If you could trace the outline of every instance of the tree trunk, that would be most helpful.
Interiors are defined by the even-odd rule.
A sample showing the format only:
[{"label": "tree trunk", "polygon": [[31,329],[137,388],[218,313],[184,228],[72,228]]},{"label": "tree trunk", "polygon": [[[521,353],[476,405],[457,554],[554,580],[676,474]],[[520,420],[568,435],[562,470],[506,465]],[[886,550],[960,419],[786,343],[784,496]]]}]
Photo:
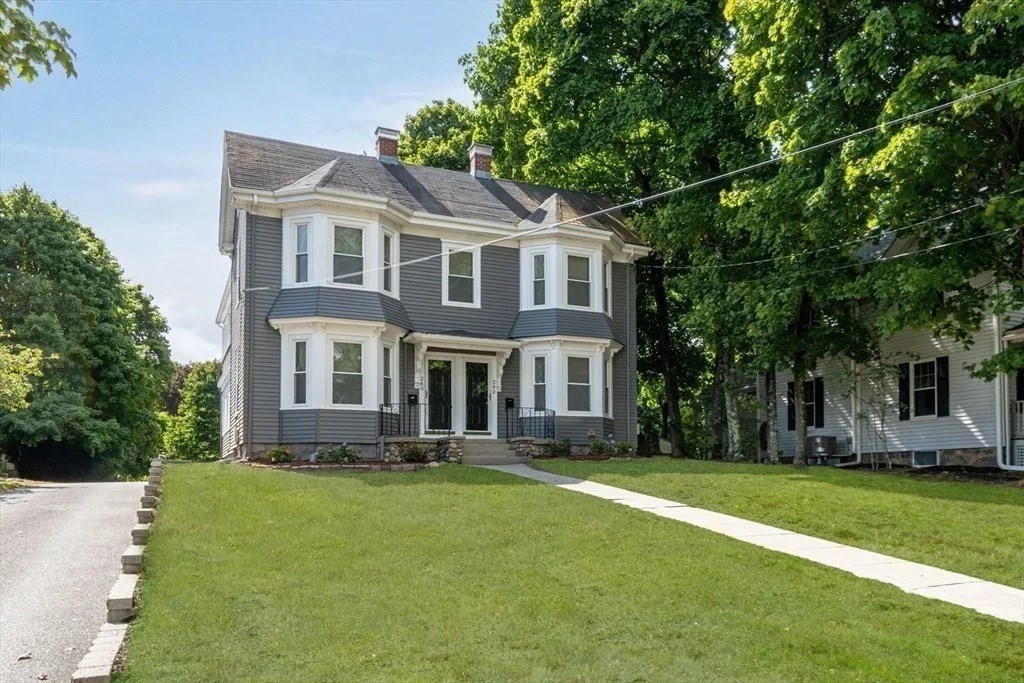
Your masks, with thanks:
[{"label": "tree trunk", "polygon": [[712,441],[712,458],[722,458],[728,449],[726,427],[725,402],[726,402],[725,387],[728,380],[728,361],[725,350],[720,347],[716,347],[713,368],[713,374],[708,403],[708,425]]},{"label": "tree trunk", "polygon": [[776,373],[774,366],[765,373],[766,408],[768,429],[767,434],[766,463],[776,463],[778,455],[778,423]]},{"label": "tree trunk", "polygon": [[[730,367],[726,375],[727,379],[724,385],[725,413],[727,432],[727,455],[729,460],[740,460],[743,456],[741,441],[741,430],[739,410],[739,400],[737,392],[736,374],[734,368]],[[732,366],[732,355],[728,354],[727,359],[728,365]]]},{"label": "tree trunk", "polygon": [[[685,442],[680,413],[679,383],[672,348],[669,325],[669,314],[663,269],[659,267],[651,268],[651,281],[657,316],[655,323],[658,354],[661,358],[667,408],[667,437],[671,445],[671,457],[683,457],[685,453]],[[655,260],[655,265],[660,266],[664,261],[659,255]]]},{"label": "tree trunk", "polygon": [[793,367],[795,415],[795,436],[796,442],[793,466],[802,467],[807,465],[807,429],[806,416],[804,408],[804,383],[806,379],[806,372],[803,368]]}]

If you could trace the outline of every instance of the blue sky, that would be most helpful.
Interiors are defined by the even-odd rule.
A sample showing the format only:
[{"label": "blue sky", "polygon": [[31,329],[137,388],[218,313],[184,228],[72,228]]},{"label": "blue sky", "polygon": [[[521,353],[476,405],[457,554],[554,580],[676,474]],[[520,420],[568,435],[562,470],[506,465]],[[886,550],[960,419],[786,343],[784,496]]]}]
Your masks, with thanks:
[{"label": "blue sky", "polygon": [[0,96],[0,185],[4,189],[25,182],[74,213],[106,242],[131,280],[142,283],[170,321],[172,354],[179,362],[219,357],[219,332],[214,320],[229,262],[217,252],[216,233],[223,130],[233,130],[356,152],[372,152],[375,126],[401,127],[405,115],[432,99],[448,97],[470,102],[457,59],[485,38],[497,7],[493,0],[386,2],[40,2],[36,4],[35,19],[53,19],[71,31],[79,76],[68,80],[60,73],[29,83],[17,82]]}]

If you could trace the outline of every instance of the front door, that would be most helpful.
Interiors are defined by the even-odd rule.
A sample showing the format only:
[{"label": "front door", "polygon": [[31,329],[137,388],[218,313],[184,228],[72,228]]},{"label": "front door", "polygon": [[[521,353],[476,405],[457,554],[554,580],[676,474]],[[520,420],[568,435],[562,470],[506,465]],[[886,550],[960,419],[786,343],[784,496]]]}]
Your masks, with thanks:
[{"label": "front door", "polygon": [[489,424],[489,362],[475,362],[465,361],[465,432],[487,433]]},{"label": "front door", "polygon": [[493,435],[495,421],[493,400],[490,394],[495,362],[490,358],[471,355],[427,356],[427,384],[424,398],[426,415],[424,435],[453,433],[480,437]]}]

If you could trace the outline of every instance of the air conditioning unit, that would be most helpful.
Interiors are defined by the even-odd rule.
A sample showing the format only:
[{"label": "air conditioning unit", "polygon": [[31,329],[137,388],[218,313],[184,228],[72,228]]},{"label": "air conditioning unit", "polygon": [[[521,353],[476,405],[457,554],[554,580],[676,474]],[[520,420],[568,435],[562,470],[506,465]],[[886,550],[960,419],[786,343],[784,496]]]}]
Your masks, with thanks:
[{"label": "air conditioning unit", "polygon": [[837,437],[833,436],[815,436],[807,438],[807,449],[809,454],[816,457],[833,456],[837,455]]}]

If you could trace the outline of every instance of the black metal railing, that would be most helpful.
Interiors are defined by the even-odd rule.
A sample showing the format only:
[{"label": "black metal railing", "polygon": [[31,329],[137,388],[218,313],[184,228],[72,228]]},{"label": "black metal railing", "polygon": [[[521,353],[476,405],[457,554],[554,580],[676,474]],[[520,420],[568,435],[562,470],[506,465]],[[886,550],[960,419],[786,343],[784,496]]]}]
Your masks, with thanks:
[{"label": "black metal railing", "polygon": [[452,435],[452,408],[450,404],[431,402],[384,403],[379,406],[378,419],[378,436],[418,436],[422,433],[437,435]]},{"label": "black metal railing", "polygon": [[505,419],[506,435],[508,439],[520,437],[555,439],[555,411],[550,409],[542,409],[519,407],[506,407]]}]

